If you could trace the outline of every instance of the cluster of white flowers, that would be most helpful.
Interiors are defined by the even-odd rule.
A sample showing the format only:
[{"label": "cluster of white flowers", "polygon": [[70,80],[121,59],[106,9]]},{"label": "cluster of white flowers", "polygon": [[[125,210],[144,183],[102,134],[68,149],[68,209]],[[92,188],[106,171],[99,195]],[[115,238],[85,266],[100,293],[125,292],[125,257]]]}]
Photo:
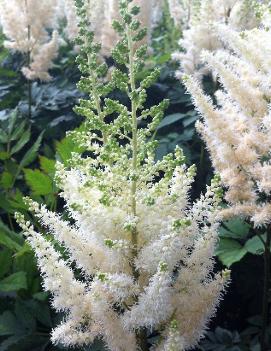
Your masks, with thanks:
[{"label": "cluster of white flowers", "polygon": [[[48,70],[51,67],[52,61],[57,55],[59,43],[58,34],[56,30],[57,16],[57,0],[40,1],[32,0],[0,0],[0,22],[4,33],[7,38],[4,44],[7,48],[24,53],[29,55],[27,65],[22,70],[28,80],[39,79],[45,81],[51,79]],[[48,30],[54,30],[51,37]]]},{"label": "cluster of white flowers", "polygon": [[[79,21],[74,0],[54,0],[42,1],[28,0],[24,1],[16,0],[0,0],[0,24],[7,39],[3,45],[8,48],[30,55],[27,65],[22,68],[23,73],[27,79],[32,80],[39,79],[43,81],[47,81],[51,78],[48,71],[52,65],[52,61],[57,55],[59,47],[59,43],[64,41],[59,39],[59,21],[64,19],[65,24],[64,33],[64,38],[73,41],[77,36],[79,32]],[[90,28],[95,34],[95,40],[102,43],[102,48],[101,55],[110,56],[111,50],[117,42],[119,37],[112,27],[112,21],[119,18],[118,0],[104,0],[102,1],[88,0],[88,17],[90,24]],[[162,0],[135,0],[142,10],[139,16],[141,22],[148,30],[148,35],[145,40],[148,44],[150,42],[152,29],[157,20],[162,9]],[[53,30],[52,37],[49,33]]]},{"label": "cluster of white flowers", "polygon": [[167,0],[171,17],[174,21],[175,26],[180,27],[181,25],[181,29],[184,30],[188,28],[192,18],[197,10],[199,6],[200,2],[200,0]]},{"label": "cluster of white flowers", "polygon": [[[72,225],[56,214],[29,199],[26,200],[30,208],[43,225],[66,250],[70,258],[70,263],[63,260],[50,243],[19,215],[17,220],[21,225],[29,243],[35,251],[40,269],[44,277],[44,287],[54,295],[53,307],[67,312],[66,320],[52,332],[52,340],[68,346],[91,343],[95,337],[102,337],[110,349],[120,351],[137,350],[136,331],[146,327],[150,332],[160,330],[164,337],[164,346],[157,344],[157,350],[184,350],[196,344],[201,337],[209,319],[213,314],[228,276],[219,274],[212,277],[214,251],[217,240],[218,216],[219,212],[216,182],[208,188],[208,192],[191,206],[186,202],[193,178],[193,171],[177,165],[172,177],[150,185],[151,173],[148,178],[142,176],[136,195],[137,199],[137,221],[127,221],[127,217],[131,216],[131,182],[120,170],[120,164],[113,165],[102,171],[98,179],[90,172],[89,167],[92,160],[85,159],[87,166],[68,170],[59,165],[58,179],[63,185],[63,196],[66,201],[67,209],[74,221]],[[183,343],[172,346],[172,320],[179,324],[178,334]],[[85,278],[84,283],[76,280],[69,264],[74,262]],[[131,238],[131,227],[137,229],[137,256],[133,257],[134,247]],[[110,198],[110,203],[104,203],[105,196]],[[137,279],[133,273],[135,266]]]},{"label": "cluster of white flowers", "polygon": [[221,176],[222,182],[228,189],[225,198],[232,206],[224,211],[224,215],[242,215],[250,218],[257,227],[271,222],[270,204],[269,200],[271,188],[271,172],[270,153],[271,147],[270,128],[271,114],[270,110],[271,92],[270,86],[271,74],[270,66],[271,42],[271,36],[269,28],[255,29],[241,33],[231,30],[227,26],[217,25],[216,30],[220,38],[231,51],[221,50],[215,53],[203,52],[203,59],[218,76],[223,89],[218,90],[216,94],[217,107],[214,105],[210,98],[204,95],[198,83],[190,77],[185,80],[188,91],[192,94],[195,104],[203,117],[203,121],[198,123],[198,128],[206,143],[216,170]]},{"label": "cluster of white flowers", "polygon": [[[78,60],[83,76],[79,84],[80,88],[90,93],[90,100],[81,100],[75,111],[86,117],[85,131],[74,133],[75,140],[81,140],[92,156],[73,155],[68,168],[58,163],[56,178],[66,204],[66,219],[28,198],[26,202],[39,223],[53,236],[54,242],[37,232],[19,213],[17,219],[36,255],[39,266],[44,278],[44,288],[52,293],[54,306],[67,314],[62,324],[52,332],[52,341],[69,346],[89,344],[96,338],[102,338],[111,351],[143,350],[183,351],[190,348],[199,341],[228,281],[228,272],[213,273],[215,247],[217,243],[221,195],[219,179],[215,177],[205,194],[193,203],[189,202],[189,194],[195,174],[195,167],[185,167],[182,150],[177,147],[174,153],[166,156],[161,161],[155,161],[156,142],[149,138],[155,131],[168,105],[166,101],[147,109],[143,108],[147,95],[146,90],[158,76],[156,70],[139,83],[135,83],[135,76],[142,68],[147,50],[146,46],[139,46],[145,33],[137,19],[139,9],[132,0],[119,0],[120,11],[119,20],[113,23],[121,38],[112,55],[117,62],[127,66],[128,73],[117,68],[112,69],[112,81],[106,85],[102,82],[108,68],[99,62],[99,53],[92,33],[88,33],[88,8],[83,0],[76,0],[77,14],[80,19],[78,43],[82,46]],[[114,86],[126,91],[131,103],[130,110],[118,101],[103,97]],[[148,339],[154,333],[160,333],[161,341],[152,346]],[[147,128],[139,127],[139,121],[148,118]],[[54,246],[53,242],[65,252],[65,260]],[[70,268],[77,267],[76,274]],[[104,120],[110,116],[110,123]]]},{"label": "cluster of white flowers", "polygon": [[[225,42],[222,42],[216,34],[216,29],[215,24],[223,24],[234,30],[240,31],[255,28],[259,26],[268,8],[264,3],[256,0],[200,0],[188,1],[187,5],[185,1],[169,0],[169,3],[174,3],[175,5],[171,12],[174,19],[183,30],[183,35],[179,42],[181,52],[175,52],[172,57],[180,64],[180,69],[176,73],[177,77],[181,78],[183,74],[194,74],[199,79],[209,72],[208,68],[201,59],[201,54],[202,50],[208,50],[214,52],[224,47]],[[182,14],[182,18],[188,18],[185,23],[177,17],[178,11]],[[184,17],[183,12],[187,12]]]}]

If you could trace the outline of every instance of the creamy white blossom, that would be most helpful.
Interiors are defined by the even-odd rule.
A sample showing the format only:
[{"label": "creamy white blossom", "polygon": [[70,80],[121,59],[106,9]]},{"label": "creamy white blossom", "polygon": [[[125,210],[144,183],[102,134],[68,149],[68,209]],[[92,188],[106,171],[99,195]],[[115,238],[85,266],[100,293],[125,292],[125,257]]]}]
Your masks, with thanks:
[{"label": "creamy white blossom", "polygon": [[[0,22],[3,32],[7,39],[4,43],[5,47],[22,53],[28,55],[28,64],[22,68],[23,74],[30,80],[39,79],[43,81],[47,81],[51,78],[48,71],[51,67],[53,59],[57,56],[59,44],[58,34],[56,30],[58,26],[57,21],[57,0],[40,1],[32,0],[0,0]],[[49,34],[52,29],[54,30],[52,36]]]},{"label": "creamy white blossom", "polygon": [[[88,25],[88,4],[82,0],[77,0],[78,15],[81,19],[78,39],[81,44],[79,67],[83,75],[78,86],[91,97],[81,100],[75,110],[86,118],[82,130],[70,134],[87,152],[82,155],[73,153],[67,165],[57,164],[56,179],[65,203],[64,216],[48,211],[46,207],[27,198],[26,203],[44,230],[51,234],[54,240],[47,239],[23,219],[21,215],[17,215],[18,221],[36,254],[38,263],[44,278],[44,288],[53,294],[53,306],[65,312],[65,319],[52,333],[53,342],[71,346],[88,344],[100,337],[111,351],[136,351],[141,348],[150,349],[148,338],[154,331],[162,336],[162,344],[152,345],[155,349],[173,350],[179,340],[184,350],[197,344],[214,312],[228,279],[228,275],[213,272],[213,258],[217,242],[221,195],[219,180],[216,176],[206,191],[195,203],[190,201],[190,192],[195,174],[195,166],[187,168],[182,150],[177,146],[174,152],[157,161],[155,155],[157,144],[152,138],[168,105],[167,100],[148,109],[144,107],[146,99],[146,90],[157,77],[158,70],[153,72],[141,82],[136,83],[135,76],[141,70],[147,51],[146,46],[139,46],[144,34],[136,20],[140,8],[133,6],[138,2],[120,1],[120,21],[115,23],[121,39],[114,52],[114,59],[128,69],[121,71],[117,65],[112,70],[112,81],[106,85],[102,79],[108,68],[105,63],[101,64],[93,33],[87,35],[85,30]],[[112,86],[126,91],[131,103],[129,108],[117,101],[106,97]],[[142,128],[138,121],[149,118],[146,127]],[[65,259],[55,249],[53,243],[57,243]],[[71,267],[76,268],[77,280]]]},{"label": "creamy white blossom", "polygon": [[[185,0],[170,0],[169,3],[174,2],[175,4],[174,8],[180,9],[185,8],[189,15],[189,19],[188,24],[184,25],[180,20],[178,24],[183,29],[183,36],[179,42],[181,50],[172,55],[173,59],[179,62],[181,68],[176,72],[176,76],[180,78],[184,74],[194,74],[199,80],[204,75],[211,72],[201,59],[202,50],[207,50],[213,52],[222,48],[226,45],[226,41],[221,41],[217,34],[215,25],[219,23],[226,25],[230,28],[239,31],[256,28],[262,23],[264,16],[268,12],[268,6],[259,1],[251,0],[200,0],[188,1],[189,5],[185,5]],[[174,9],[173,13],[177,13]]]},{"label": "creamy white blossom", "polygon": [[228,189],[225,197],[232,207],[223,211],[225,215],[242,215],[251,219],[256,226],[268,224],[271,218],[269,202],[263,199],[268,199],[271,190],[270,165],[270,152],[271,148],[270,129],[270,73],[270,32],[264,28],[245,31],[241,33],[231,30],[226,26],[217,25],[216,30],[219,36],[232,51],[221,50],[215,53],[204,52],[202,58],[218,77],[223,88],[216,93],[217,106],[203,93],[198,83],[191,78],[185,79],[188,91],[192,94],[195,104],[202,115],[203,119],[197,126],[205,141],[212,158],[213,164],[216,170],[221,176],[222,182]]}]

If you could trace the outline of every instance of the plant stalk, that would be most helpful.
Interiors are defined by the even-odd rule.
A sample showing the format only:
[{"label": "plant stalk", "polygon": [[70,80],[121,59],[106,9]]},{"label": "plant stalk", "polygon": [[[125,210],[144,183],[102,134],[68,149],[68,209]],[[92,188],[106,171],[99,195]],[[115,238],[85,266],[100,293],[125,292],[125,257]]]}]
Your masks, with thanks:
[{"label": "plant stalk", "polygon": [[270,256],[271,234],[271,225],[269,225],[267,229],[267,231],[264,252],[264,281],[263,288],[262,311],[262,329],[260,341],[262,351],[267,351],[268,349],[268,339],[267,330],[268,326],[269,304],[269,296],[270,274]]},{"label": "plant stalk", "polygon": [[[30,79],[27,80],[28,99],[28,116],[29,120],[31,119],[32,115],[31,107],[32,105],[32,83]],[[30,69],[31,59],[31,51],[29,50],[27,54],[27,64]],[[31,28],[29,24],[27,28],[28,34],[28,40],[30,43],[31,35]]]},{"label": "plant stalk", "polygon": [[[137,175],[138,153],[138,147],[137,134],[138,130],[137,109],[138,107],[132,95],[131,104],[132,130],[132,172],[131,195],[131,210],[134,217],[136,217],[137,213],[136,195],[137,185]],[[134,47],[133,45],[131,29],[127,25],[127,36],[129,52],[129,67],[130,89],[130,93],[136,92],[136,87],[134,69]],[[134,261],[137,256],[138,252],[138,232],[136,227],[131,230],[132,239],[131,237],[132,245],[132,265],[133,275],[136,281],[139,277],[139,274],[134,264]],[[144,328],[136,332],[137,343],[141,351],[147,351],[149,350],[147,338],[147,332]],[[137,302],[137,296],[134,301]]]}]

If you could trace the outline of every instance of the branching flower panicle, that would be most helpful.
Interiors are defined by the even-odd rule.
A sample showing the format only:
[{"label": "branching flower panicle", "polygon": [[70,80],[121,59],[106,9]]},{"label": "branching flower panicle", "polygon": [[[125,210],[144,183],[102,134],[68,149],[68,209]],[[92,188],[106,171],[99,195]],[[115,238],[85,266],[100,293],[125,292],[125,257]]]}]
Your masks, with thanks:
[{"label": "branching flower panicle", "polygon": [[225,199],[231,204],[230,208],[224,211],[224,215],[242,215],[252,220],[255,226],[265,225],[271,222],[269,197],[271,189],[270,166],[270,100],[271,96],[270,85],[270,32],[268,28],[256,29],[239,33],[221,25],[216,27],[218,35],[225,44],[230,47],[231,51],[219,51],[215,54],[208,52],[203,52],[203,58],[207,63],[209,68],[213,70],[218,76],[223,88],[216,93],[217,106],[204,94],[196,81],[188,77],[185,81],[187,88],[192,95],[195,103],[203,117],[202,121],[198,123],[198,129],[206,143],[212,158],[213,164],[216,170],[221,176],[223,185],[227,187]]},{"label": "branching flower panicle", "polygon": [[[0,0],[0,22],[4,33],[7,38],[4,44],[7,48],[26,54],[27,58],[27,64],[22,68],[22,72],[28,80],[32,80],[39,79],[43,81],[47,81],[51,78],[48,71],[51,67],[53,59],[57,56],[59,45],[59,41],[57,29],[57,0],[40,1],[32,0]],[[52,29],[53,31],[52,35],[49,34]]]},{"label": "branching flower panicle", "polygon": [[[147,45],[140,45],[147,32],[138,19],[140,8],[131,0],[119,0],[119,19],[112,23],[120,38],[112,52],[115,65],[111,72],[111,81],[105,83],[104,78],[108,70],[106,63],[101,63],[99,58],[101,46],[94,41],[95,34],[89,31],[87,1],[76,0],[77,14],[80,19],[77,43],[81,48],[77,61],[82,77],[77,86],[90,97],[81,100],[75,111],[86,118],[81,132],[73,132],[73,138],[87,149],[87,155],[74,154],[67,167],[58,163],[56,179],[61,189],[71,223],[29,199],[25,199],[33,213],[40,222],[66,250],[69,260],[65,261],[50,242],[19,215],[18,221],[35,253],[44,278],[44,287],[53,293],[53,304],[57,309],[65,311],[67,317],[53,332],[52,341],[69,346],[89,344],[96,338],[102,338],[110,350],[116,351],[155,350],[187,350],[199,341],[228,281],[228,275],[219,273],[213,274],[213,259],[219,221],[220,185],[217,177],[195,203],[190,203],[189,194],[195,173],[195,167],[186,167],[182,150],[177,146],[175,152],[156,162],[156,142],[153,137],[168,105],[168,101],[163,101],[156,106],[146,107],[147,90],[156,80],[159,75],[158,68],[149,73],[141,82],[138,77],[144,67],[147,51]],[[129,102],[125,105],[121,101],[110,98],[112,90],[119,90],[126,94]],[[161,342],[151,345],[149,338],[154,333],[160,333]],[[80,279],[76,278],[70,266],[75,266],[81,270]]]},{"label": "branching flower panicle", "polygon": [[[188,5],[184,0],[169,0],[172,10],[172,15],[177,23],[177,18],[173,15],[178,13],[178,11],[187,14],[179,19],[178,24],[183,30],[183,37],[179,40],[180,52],[175,52],[172,56],[180,65],[180,70],[176,71],[176,75],[179,79],[185,74],[194,74],[199,80],[210,71],[201,59],[201,54],[202,50],[208,50],[214,52],[225,47],[225,42],[221,41],[217,35],[215,24],[223,24],[236,31],[241,31],[259,27],[263,20],[267,12],[268,6],[261,2],[254,0],[198,0],[188,1]],[[183,18],[190,18],[185,25],[183,22]]]}]

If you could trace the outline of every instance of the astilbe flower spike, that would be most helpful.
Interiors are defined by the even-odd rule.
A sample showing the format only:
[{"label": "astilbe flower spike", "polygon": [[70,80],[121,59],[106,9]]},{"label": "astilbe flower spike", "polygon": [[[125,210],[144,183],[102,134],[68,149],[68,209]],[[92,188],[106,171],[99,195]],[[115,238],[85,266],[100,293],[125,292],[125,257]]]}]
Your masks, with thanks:
[{"label": "astilbe flower spike", "polygon": [[217,91],[216,96],[217,106],[202,91],[197,82],[191,77],[184,79],[188,90],[192,95],[196,105],[203,118],[198,124],[198,129],[206,143],[212,159],[215,170],[221,175],[222,183],[227,189],[225,198],[231,206],[223,211],[225,216],[241,215],[251,220],[255,226],[263,226],[270,223],[271,217],[270,206],[271,176],[270,152],[271,148],[270,129],[270,103],[271,99],[270,80],[271,75],[270,66],[271,47],[270,42],[271,36],[269,28],[255,29],[239,33],[221,25],[216,27],[219,36],[232,51],[220,51],[216,53],[204,52],[202,56],[210,68],[218,75],[222,88]]},{"label": "astilbe flower spike", "polygon": [[[4,43],[5,47],[24,54],[28,57],[26,65],[22,68],[22,72],[28,80],[40,79],[42,81],[49,81],[51,77],[48,71],[51,68],[53,59],[57,56],[59,45],[59,41],[57,29],[57,0],[48,0],[44,1],[30,0],[0,0],[0,24],[7,39]],[[48,33],[53,30],[52,36]]]},{"label": "astilbe flower spike", "polygon": [[[205,75],[211,72],[201,59],[201,54],[202,50],[206,50],[214,52],[223,48],[226,44],[220,40],[217,35],[215,25],[218,23],[223,24],[236,31],[241,31],[259,27],[268,11],[267,1],[247,0],[194,0],[190,1],[180,0],[168,0],[170,5],[171,13],[177,26],[183,29],[183,35],[179,42],[180,50],[172,54],[172,58],[179,63],[180,69],[176,71],[177,78],[181,78],[185,74],[192,74],[196,76],[199,81]],[[185,23],[183,21],[188,18]]]},{"label": "astilbe flower spike", "polygon": [[[199,341],[228,281],[228,272],[213,274],[213,259],[217,238],[219,206],[221,195],[219,180],[216,176],[205,194],[192,204],[189,200],[189,194],[195,173],[195,167],[185,167],[182,150],[177,147],[174,153],[167,155],[161,160],[155,161],[156,141],[152,138],[169,103],[163,100],[159,105],[144,108],[147,96],[146,89],[152,85],[159,75],[159,69],[150,73],[139,83],[137,79],[138,74],[143,69],[148,47],[138,45],[146,33],[137,18],[140,10],[132,1],[124,0],[119,1],[120,20],[112,23],[120,38],[112,53],[115,64],[110,82],[104,83],[108,68],[105,63],[100,64],[99,55],[101,45],[94,43],[94,33],[88,31],[89,25],[86,5],[83,0],[76,1],[78,15],[81,20],[77,43],[82,48],[77,61],[82,74],[79,86],[90,98],[81,100],[75,111],[86,118],[83,130],[72,133],[75,141],[87,148],[89,156],[74,154],[67,167],[58,163],[56,180],[62,191],[70,221],[27,198],[26,202],[39,222],[65,250],[66,261],[47,237],[37,232],[34,227],[18,213],[17,219],[35,253],[44,281],[44,288],[52,293],[53,306],[60,311],[64,311],[66,316],[62,323],[52,331],[52,341],[69,346],[90,344],[96,338],[102,338],[111,351],[157,350],[174,351],[189,349]],[[114,89],[118,89],[127,95],[130,102],[127,106],[106,96]],[[154,345],[149,342],[147,337],[159,334],[161,338]],[[74,273],[71,266],[80,270],[80,275]]]}]

